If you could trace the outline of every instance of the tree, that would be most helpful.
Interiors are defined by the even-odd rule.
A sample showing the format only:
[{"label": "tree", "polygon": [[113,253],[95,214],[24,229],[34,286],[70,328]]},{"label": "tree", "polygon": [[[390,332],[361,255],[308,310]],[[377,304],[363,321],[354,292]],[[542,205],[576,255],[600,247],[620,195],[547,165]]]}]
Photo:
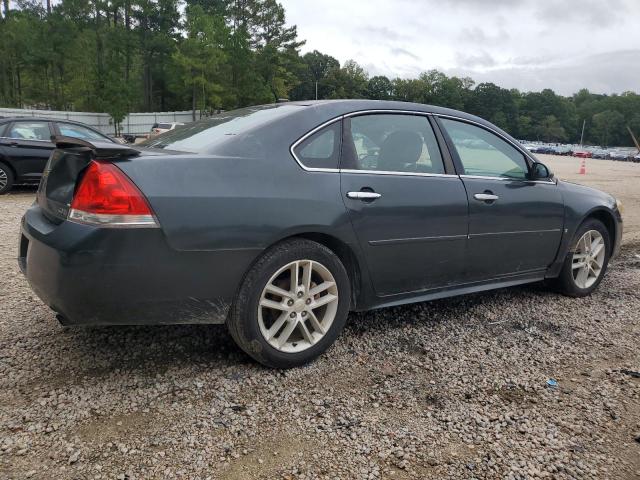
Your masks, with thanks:
[{"label": "tree", "polygon": [[368,76],[364,69],[352,60],[347,60],[341,69],[331,69],[326,81],[330,91],[329,98],[366,98],[368,82]]},{"label": "tree", "polygon": [[302,63],[300,72],[298,73],[299,83],[292,93],[292,98],[299,100],[310,99],[316,98],[317,91],[317,98],[324,98],[328,97],[328,90],[326,81],[331,71],[341,68],[338,60],[330,56],[315,50],[306,54],[302,58]]},{"label": "tree", "polygon": [[436,70],[425,71],[416,78],[390,78],[380,75],[369,78],[368,73],[352,59],[341,65],[336,58],[316,50],[299,55],[304,41],[299,38],[296,26],[287,23],[285,10],[277,0],[67,0],[20,0],[13,2],[2,0],[0,24],[0,106],[110,112],[117,125],[127,112],[135,111],[231,109],[244,106],[273,102],[281,98],[304,100],[318,98],[371,98],[426,103],[468,111],[489,120],[518,138],[578,142],[585,121],[585,144],[633,145],[627,126],[640,135],[640,95],[633,92],[607,95],[591,93],[584,88],[568,98],[547,89],[537,93],[506,89],[492,83],[475,84],[472,79],[451,76]]},{"label": "tree", "polygon": [[549,115],[544,117],[537,130],[539,138],[546,142],[561,142],[567,139],[566,131],[562,126],[558,118],[553,115]]},{"label": "tree", "polygon": [[251,46],[256,49],[256,69],[261,75],[264,83],[272,97],[271,101],[276,101],[280,98],[287,98],[290,90],[297,84],[298,80],[292,71],[300,64],[298,49],[305,43],[297,39],[297,30],[295,26],[286,26],[284,8],[274,0],[258,0],[250,3],[250,16],[249,29]]},{"label": "tree", "polygon": [[621,141],[622,133],[625,128],[624,116],[620,112],[608,110],[594,115],[593,117],[594,133],[599,142],[598,143],[603,146],[607,146],[613,143],[616,144]]},{"label": "tree", "polygon": [[391,98],[393,94],[393,85],[391,81],[385,76],[373,76],[369,81],[367,87],[367,96],[372,99],[381,100],[387,100]]},{"label": "tree", "polygon": [[220,82],[220,66],[226,57],[223,51],[225,37],[229,35],[223,17],[206,13],[200,4],[187,7],[184,27],[188,36],[182,41],[174,54],[174,58],[181,70],[181,77],[185,85],[190,89],[192,117],[196,121],[196,110],[198,106],[198,97],[200,97],[200,108],[203,112],[207,106],[207,101],[219,107],[222,99],[217,95],[223,88]]}]

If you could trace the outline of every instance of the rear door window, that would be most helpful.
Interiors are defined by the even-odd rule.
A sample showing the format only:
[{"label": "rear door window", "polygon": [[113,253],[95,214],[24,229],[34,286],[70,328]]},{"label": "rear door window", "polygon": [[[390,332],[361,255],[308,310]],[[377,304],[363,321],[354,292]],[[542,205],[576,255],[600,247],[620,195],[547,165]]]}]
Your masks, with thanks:
[{"label": "rear door window", "polygon": [[99,140],[103,141],[107,140],[111,141],[107,137],[86,127],[79,125],[63,123],[58,123],[58,128],[61,134],[61,135],[86,140]]},{"label": "rear door window", "polygon": [[366,114],[350,118],[350,133],[346,134],[343,163],[341,168],[348,169],[401,173],[443,174],[445,172],[442,158],[434,132],[427,118],[421,115],[397,114]]}]

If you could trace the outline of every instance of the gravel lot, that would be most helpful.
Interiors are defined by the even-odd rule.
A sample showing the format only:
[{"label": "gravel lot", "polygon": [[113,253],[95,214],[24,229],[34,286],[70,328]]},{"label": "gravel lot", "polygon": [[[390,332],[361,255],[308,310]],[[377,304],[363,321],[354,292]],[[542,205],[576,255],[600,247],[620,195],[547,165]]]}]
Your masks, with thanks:
[{"label": "gravel lot", "polygon": [[[640,380],[629,373],[640,370],[640,165],[588,160],[589,175],[577,176],[578,159],[544,158],[559,176],[599,186],[624,199],[627,237],[622,252],[595,295],[579,300],[562,297],[537,285],[354,315],[335,347],[310,367],[284,372],[264,369],[252,362],[234,346],[223,326],[136,327],[67,329],[60,326],[51,312],[31,293],[15,262],[20,217],[35,195],[29,189],[0,198],[0,366],[0,478],[140,479],[153,478],[247,479],[260,478],[640,478]],[[556,389],[545,386],[550,377],[559,381]]]}]

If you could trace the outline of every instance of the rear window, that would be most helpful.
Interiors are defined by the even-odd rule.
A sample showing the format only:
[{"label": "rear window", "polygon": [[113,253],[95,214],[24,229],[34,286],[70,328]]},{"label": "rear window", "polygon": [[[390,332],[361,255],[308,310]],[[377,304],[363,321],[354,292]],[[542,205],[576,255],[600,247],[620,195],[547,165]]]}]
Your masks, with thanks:
[{"label": "rear window", "polygon": [[294,149],[295,156],[302,164],[309,168],[323,168],[334,169],[338,168],[338,163],[340,154],[341,122],[338,121],[314,133],[298,144]]},{"label": "rear window", "polygon": [[172,124],[168,123],[160,123],[154,128],[165,129],[170,129],[172,128]]},{"label": "rear window", "polygon": [[90,141],[93,140],[108,141],[112,141],[111,139],[101,134],[86,127],[79,125],[63,123],[58,123],[58,127],[61,135]]},{"label": "rear window", "polygon": [[219,114],[203,120],[197,121],[154,137],[138,144],[140,146],[198,153],[206,153],[210,151],[217,145],[232,136],[238,135],[282,117],[286,116],[300,107],[293,105],[284,105],[280,104],[245,108]]}]

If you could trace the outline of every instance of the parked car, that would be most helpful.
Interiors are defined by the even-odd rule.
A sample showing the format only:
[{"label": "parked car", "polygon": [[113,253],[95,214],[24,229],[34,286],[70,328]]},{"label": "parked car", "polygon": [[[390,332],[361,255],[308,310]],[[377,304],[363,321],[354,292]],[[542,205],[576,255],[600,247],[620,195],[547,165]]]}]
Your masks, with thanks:
[{"label": "parked car", "polygon": [[591,151],[592,155],[592,158],[601,159],[605,159],[609,157],[609,151],[605,149],[596,148]]},{"label": "parked car", "polygon": [[184,125],[184,123],[178,122],[165,122],[161,123],[154,123],[151,130],[151,135],[157,135],[174,129],[178,126]]},{"label": "parked car", "polygon": [[48,159],[55,146],[51,139],[52,136],[67,136],[91,141],[110,142],[116,141],[91,127],[78,122],[48,118],[26,117],[18,118],[6,118],[0,119],[0,195],[9,192],[15,183],[35,183],[39,181]]},{"label": "parked car", "polygon": [[67,325],[226,323],[238,346],[261,363],[274,367],[295,367],[316,358],[334,342],[343,327],[349,311],[362,311],[547,280],[564,293],[578,298],[590,294],[602,280],[610,258],[619,251],[622,229],[620,205],[612,196],[591,188],[561,181],[508,134],[483,119],[458,111],[413,103],[343,100],[291,103],[247,108],[211,117],[132,146],[60,138],[48,164],[35,203],[24,215],[18,262],[34,291]]},{"label": "parked car", "polygon": [[592,157],[592,153],[590,151],[582,150],[577,150],[573,152],[573,156],[577,157],[578,158],[590,158]]},{"label": "parked car", "polygon": [[560,155],[570,155],[571,153],[571,149],[569,146],[565,145],[557,145],[553,147],[552,146],[552,150],[553,154]]},{"label": "parked car", "polygon": [[613,160],[619,160],[624,161],[628,160],[629,154],[629,153],[625,151],[620,151],[614,150],[609,152],[609,158]]}]

